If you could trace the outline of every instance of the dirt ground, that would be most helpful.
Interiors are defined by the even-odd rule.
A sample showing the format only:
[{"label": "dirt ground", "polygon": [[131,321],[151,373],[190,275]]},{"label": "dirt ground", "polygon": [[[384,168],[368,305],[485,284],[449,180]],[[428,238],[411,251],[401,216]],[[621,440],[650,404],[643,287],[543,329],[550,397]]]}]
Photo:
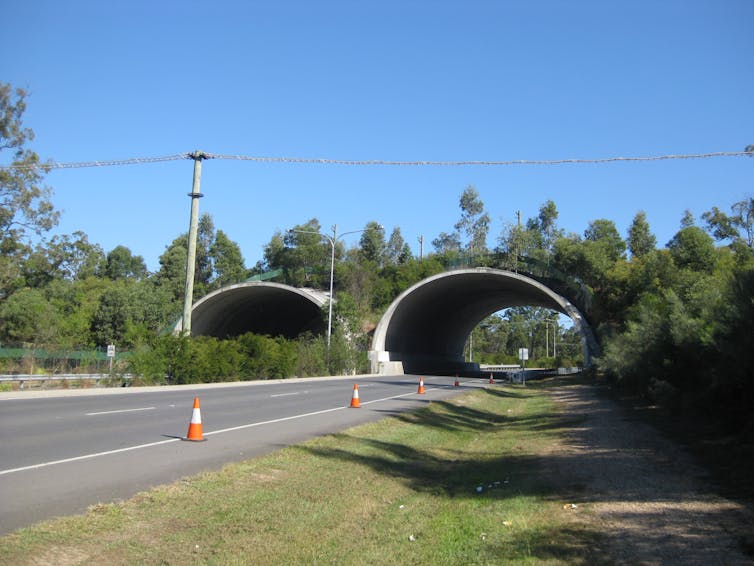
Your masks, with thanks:
[{"label": "dirt ground", "polygon": [[708,475],[684,449],[650,425],[632,417],[629,411],[601,393],[600,386],[578,384],[557,388],[552,392],[563,418],[573,423],[565,442],[553,447],[547,459],[558,469],[554,471],[565,489],[574,495],[574,519],[602,533],[600,547],[595,554],[612,563],[654,565],[680,564],[729,565],[753,564],[754,514],[749,506],[717,495]]}]

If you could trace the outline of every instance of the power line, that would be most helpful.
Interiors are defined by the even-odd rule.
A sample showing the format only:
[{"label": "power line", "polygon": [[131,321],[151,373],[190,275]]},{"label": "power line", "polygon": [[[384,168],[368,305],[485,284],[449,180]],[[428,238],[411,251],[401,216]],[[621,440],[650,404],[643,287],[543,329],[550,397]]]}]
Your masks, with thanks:
[{"label": "power line", "polygon": [[[647,162],[671,160],[707,159],[711,158],[753,156],[751,151],[741,151],[737,152],[713,152],[709,153],[647,156],[592,158],[573,158],[550,160],[491,160],[439,161],[348,160],[324,158],[273,157],[203,153],[203,159],[235,160],[262,163],[310,164],[324,165],[363,166],[408,166],[412,167],[431,166],[451,167],[458,166],[511,166],[515,165],[548,166],[575,164],[599,164],[619,162]],[[61,163],[52,161],[27,165],[23,164],[0,166],[3,170],[25,170],[40,169],[44,170],[85,168],[143,164],[173,161],[187,159],[194,159],[195,153],[183,153],[166,156],[131,158],[127,159]]]},{"label": "power line", "polygon": [[655,161],[677,159],[698,159],[718,157],[729,157],[751,155],[750,152],[743,151],[741,152],[717,152],[713,153],[634,157],[617,157],[582,159],[534,160],[473,161],[401,161],[379,160],[346,160],[309,158],[263,157],[232,155],[206,154],[210,158],[272,163],[327,164],[358,166],[372,166],[376,165],[393,166],[499,166],[522,165],[550,165],[573,164],[594,164],[614,162]]}]

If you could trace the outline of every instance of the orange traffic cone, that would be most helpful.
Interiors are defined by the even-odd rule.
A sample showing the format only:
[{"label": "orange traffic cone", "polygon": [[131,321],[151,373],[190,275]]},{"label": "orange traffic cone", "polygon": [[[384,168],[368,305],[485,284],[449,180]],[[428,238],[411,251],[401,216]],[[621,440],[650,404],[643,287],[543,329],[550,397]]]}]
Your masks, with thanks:
[{"label": "orange traffic cone", "polygon": [[206,440],[203,436],[200,406],[199,398],[195,396],[193,407],[192,415],[187,434],[187,437],[183,440],[194,441],[202,441]]},{"label": "orange traffic cone", "polygon": [[354,384],[353,392],[351,401],[350,406],[350,408],[359,408],[360,406],[359,394],[358,389],[358,385]]},{"label": "orange traffic cone", "polygon": [[425,392],[425,388],[424,384],[423,377],[420,377],[420,380],[417,393],[420,394],[424,394]]},{"label": "orange traffic cone", "polygon": [[458,374],[456,374],[455,378],[454,387],[459,387],[460,385],[458,377]]},{"label": "orange traffic cone", "polygon": [[493,374],[491,373],[490,372],[489,382],[490,384],[494,384],[495,382],[493,378]]}]

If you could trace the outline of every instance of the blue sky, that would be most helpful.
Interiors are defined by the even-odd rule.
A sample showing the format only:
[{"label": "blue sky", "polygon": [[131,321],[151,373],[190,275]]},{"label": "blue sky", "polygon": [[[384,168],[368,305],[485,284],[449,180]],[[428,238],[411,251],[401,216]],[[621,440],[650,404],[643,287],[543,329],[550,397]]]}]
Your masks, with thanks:
[{"label": "blue sky", "polygon": [[[4,3],[0,55],[0,80],[31,91],[24,121],[37,135],[31,147],[44,159],[71,162],[162,156],[200,150],[218,154],[358,160],[436,161],[592,158],[739,151],[754,141],[754,2],[748,0],[597,2],[535,1],[339,1],[219,2],[169,1],[98,2],[29,0]],[[341,232],[359,229],[372,219],[384,224],[388,232],[396,225],[418,255],[418,236],[429,242],[459,220],[458,198],[467,185],[476,186],[493,221],[487,245],[494,246],[504,224],[535,215],[544,201],[554,199],[560,213],[559,226],[569,232],[583,233],[591,219],[610,218],[624,235],[636,211],[644,210],[661,246],[673,236],[686,209],[698,216],[715,205],[728,212],[731,204],[754,193],[754,157],[729,157],[716,159],[586,165],[480,167],[412,167],[275,164],[212,160],[203,163],[201,212],[211,213],[216,225],[241,245],[248,267],[255,264],[273,233],[317,217],[327,231],[335,223]],[[153,271],[166,245],[188,228],[192,163],[188,161],[52,171],[46,178],[62,215],[57,234],[81,230],[107,251],[122,243],[144,258]]]}]

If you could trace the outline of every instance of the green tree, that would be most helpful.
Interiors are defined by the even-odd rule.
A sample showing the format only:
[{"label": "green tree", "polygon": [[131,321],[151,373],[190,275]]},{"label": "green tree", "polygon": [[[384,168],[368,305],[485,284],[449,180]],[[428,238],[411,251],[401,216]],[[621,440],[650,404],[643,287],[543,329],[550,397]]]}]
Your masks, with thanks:
[{"label": "green tree", "polygon": [[411,259],[412,255],[410,248],[403,238],[399,227],[395,226],[387,242],[385,253],[386,262],[393,265],[402,264]]},{"label": "green tree", "polygon": [[626,244],[620,235],[613,221],[605,219],[599,219],[590,222],[588,227],[584,233],[585,241],[592,242],[598,246],[601,252],[605,254],[608,260],[614,262],[625,257]]},{"label": "green tree", "polygon": [[461,244],[459,232],[448,233],[442,232],[432,241],[432,245],[436,253],[442,255],[455,255],[461,250]]},{"label": "green tree", "polygon": [[166,249],[159,258],[160,267],[154,278],[157,287],[163,291],[169,298],[171,304],[176,313],[179,313],[182,307],[183,297],[185,291],[186,271],[186,265],[188,254],[185,240],[181,238],[177,238]]},{"label": "green tree", "polygon": [[[197,238],[195,281],[196,292],[195,296],[201,297],[207,293],[211,288],[211,283],[213,276],[213,267],[210,249],[215,239],[216,233],[213,219],[207,212],[200,216],[198,225]],[[188,234],[185,234],[186,240],[188,242]]]},{"label": "green tree", "polygon": [[100,347],[113,343],[128,347],[133,346],[151,332],[156,332],[165,326],[170,315],[170,305],[164,300],[164,296],[148,282],[123,279],[114,282],[102,293],[96,309],[92,316],[90,329],[93,342]]},{"label": "green tree", "polygon": [[689,209],[686,209],[681,219],[680,224],[681,228],[686,228],[694,226],[696,222],[692,213]]},{"label": "green tree", "polygon": [[59,214],[54,208],[51,201],[52,189],[43,185],[43,178],[48,169],[40,160],[38,155],[26,146],[34,139],[33,130],[23,127],[22,117],[26,109],[26,92],[22,89],[14,89],[8,84],[0,82],[0,156],[5,160],[8,151],[9,165],[0,168],[0,301],[17,289],[24,256],[29,253],[29,243],[32,235],[40,236],[55,226],[58,221]]},{"label": "green tree", "polygon": [[210,247],[209,254],[212,259],[213,267],[213,274],[212,287],[219,288],[226,285],[239,282],[247,277],[247,269],[245,268],[243,256],[239,245],[230,239],[222,230],[217,230],[214,241]]},{"label": "green tree", "polygon": [[548,200],[540,206],[536,227],[542,235],[543,249],[549,252],[552,248],[554,241],[561,236],[562,231],[558,229],[557,222],[559,214],[555,204],[553,200]]},{"label": "green tree", "polygon": [[643,257],[651,251],[655,249],[656,245],[656,237],[651,233],[649,224],[646,218],[646,213],[640,210],[635,216],[629,228],[628,235],[628,248],[632,257],[637,258]]},{"label": "green tree", "polygon": [[712,238],[700,228],[695,226],[690,226],[681,229],[667,245],[675,264],[679,267],[697,271],[711,273],[716,264],[717,256]]},{"label": "green tree", "polygon": [[37,154],[25,146],[35,138],[32,129],[23,128],[22,118],[26,108],[26,92],[22,89],[14,89],[8,84],[0,82],[0,151],[12,151],[10,166],[0,169],[0,247],[8,241],[15,243],[26,240],[31,232],[40,235],[48,231],[57,224],[59,214],[54,208],[50,199],[52,192],[50,188],[42,186],[43,176],[48,167],[41,163]]},{"label": "green tree", "polygon": [[535,256],[534,250],[542,248],[542,240],[541,235],[536,227],[530,221],[525,227],[519,223],[512,223],[508,222],[504,226],[498,241],[497,251],[510,255],[512,259],[510,263],[507,267],[518,270],[518,257]]},{"label": "green tree", "polygon": [[480,197],[479,193],[474,186],[468,186],[461,195],[459,202],[459,206],[461,210],[461,217],[454,227],[457,233],[464,233],[467,241],[466,248],[472,255],[485,253],[487,249],[486,241],[489,230],[490,219],[489,215],[484,210],[484,204]]},{"label": "green tree", "polygon": [[128,247],[121,245],[117,246],[107,254],[104,269],[104,273],[110,280],[129,279],[134,279],[139,280],[144,278],[147,273],[146,265],[142,256],[134,255]]},{"label": "green tree", "polygon": [[359,256],[362,261],[375,263],[378,266],[382,266],[384,262],[387,246],[384,235],[384,230],[380,224],[374,221],[369,221],[366,226],[360,237],[359,246]]},{"label": "green tree", "polygon": [[81,232],[77,232],[72,235],[55,235],[50,240],[41,242],[32,248],[27,246],[20,266],[24,286],[41,287],[53,280],[60,279],[72,280],[84,278],[96,274],[101,268],[104,256],[100,247],[89,243],[86,235]]},{"label": "green tree", "polygon": [[739,243],[751,249],[754,248],[754,198],[747,198],[735,203],[731,207],[733,214],[728,215],[715,206],[709,211],[702,214],[702,218],[706,221],[708,230],[716,240],[730,240],[734,243]]},{"label": "green tree", "polygon": [[34,345],[50,344],[57,335],[58,312],[49,302],[41,290],[26,288],[16,292],[4,301],[0,306],[0,338],[7,341],[22,342],[27,342]]},{"label": "green tree", "polygon": [[[296,286],[308,286],[322,289],[329,287],[329,274],[331,247],[327,240],[321,232],[321,225],[315,217],[305,223],[296,225],[284,234],[276,233],[270,243],[265,249],[265,258],[270,269],[283,269],[286,274],[286,281],[290,284]],[[335,249],[336,260],[340,259],[343,254],[342,242],[337,242]],[[278,246],[281,237],[284,247]]]}]

